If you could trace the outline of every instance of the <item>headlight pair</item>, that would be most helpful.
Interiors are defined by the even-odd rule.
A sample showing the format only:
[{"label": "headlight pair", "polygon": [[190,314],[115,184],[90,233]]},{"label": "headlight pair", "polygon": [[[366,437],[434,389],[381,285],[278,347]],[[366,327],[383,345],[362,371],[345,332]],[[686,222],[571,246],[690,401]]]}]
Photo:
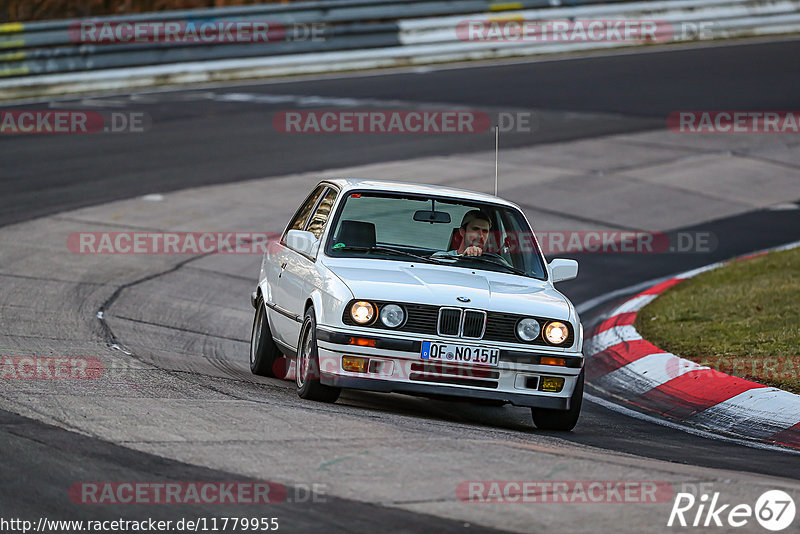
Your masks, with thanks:
[{"label": "headlight pair", "polygon": [[[353,303],[350,309],[350,316],[357,324],[366,325],[370,324],[374,321],[376,313],[376,307],[373,303],[366,301],[358,301]],[[387,304],[382,307],[379,314],[380,321],[385,326],[389,328],[396,328],[403,324],[405,317],[405,312],[401,306],[394,304]]]},{"label": "headlight pair", "polygon": [[[549,343],[553,345],[561,345],[569,338],[569,330],[566,324],[559,321],[550,321],[545,324],[543,338]],[[519,321],[516,326],[516,333],[519,339],[528,342],[535,340],[540,334],[542,329],[538,320],[531,318],[524,318]]]}]

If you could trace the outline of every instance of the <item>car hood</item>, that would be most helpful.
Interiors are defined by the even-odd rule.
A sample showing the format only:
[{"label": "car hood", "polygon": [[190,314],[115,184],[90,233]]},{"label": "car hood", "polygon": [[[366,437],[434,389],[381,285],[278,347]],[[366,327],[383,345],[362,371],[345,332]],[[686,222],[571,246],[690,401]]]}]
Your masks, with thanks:
[{"label": "car hood", "polygon": [[[388,300],[400,302],[465,307],[510,313],[539,316],[561,320],[570,320],[570,308],[566,299],[546,282],[503,273],[444,266],[364,259],[335,260],[327,262],[327,267],[349,287],[355,298],[369,300]],[[470,299],[467,303],[458,301],[458,296]]]}]

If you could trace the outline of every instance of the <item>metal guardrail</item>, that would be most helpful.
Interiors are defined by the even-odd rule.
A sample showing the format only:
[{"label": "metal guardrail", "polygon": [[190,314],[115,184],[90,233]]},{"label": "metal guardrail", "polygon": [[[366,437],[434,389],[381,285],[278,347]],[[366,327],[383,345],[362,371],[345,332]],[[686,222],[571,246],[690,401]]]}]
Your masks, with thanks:
[{"label": "metal guardrail", "polygon": [[[314,52],[380,48],[401,45],[398,21],[413,18],[424,19],[443,15],[484,13],[550,7],[554,5],[574,6],[594,3],[599,0],[526,0],[507,2],[484,0],[323,0],[309,2],[185,10],[99,18],[0,24],[0,78],[19,76],[222,59],[273,56]],[[134,22],[159,22],[182,21],[191,22],[264,21],[289,27],[296,25],[315,25],[319,31],[315,40],[284,40],[279,42],[206,44],[152,43],[88,44],[75,42],[69,29],[82,22],[113,23]],[[626,0],[609,0],[620,3]]]},{"label": "metal guardrail", "polygon": [[[161,83],[191,83],[282,75],[301,74],[574,51],[646,44],[652,41],[594,41],[556,42],[544,40],[468,40],[459,34],[459,25],[465,21],[536,23],[549,20],[604,20],[661,21],[666,28],[683,29],[687,24],[696,28],[711,25],[711,36],[682,31],[663,37],[669,42],[794,33],[800,33],[800,0],[664,0],[646,1],[616,0],[525,0],[508,2],[495,0],[320,0],[310,2],[178,11],[126,16],[0,25],[0,99],[146,86]],[[72,24],[87,22],[179,21],[210,22],[241,21],[271,22],[286,25],[318,25],[320,39],[251,43],[190,44],[170,43],[77,44],[69,37]]]},{"label": "metal guardrail", "polygon": [[[619,19],[658,22],[657,42],[675,42],[695,40],[732,38],[749,34],[754,35],[800,32],[800,0],[658,0],[654,1],[608,5],[604,4],[578,6],[570,8],[555,8],[517,11],[511,18],[488,15],[469,17],[469,21],[488,24],[499,19],[513,20],[519,23],[530,22],[539,23],[550,20],[612,20]],[[458,34],[458,26],[465,21],[464,15],[438,18],[399,21],[401,42],[405,45],[436,45],[459,44],[463,39]],[[553,45],[552,41],[512,40],[505,42],[479,42],[469,43],[475,49],[482,47],[544,47]],[[606,43],[588,43],[594,45],[619,46],[630,45],[630,42],[621,41]]]}]

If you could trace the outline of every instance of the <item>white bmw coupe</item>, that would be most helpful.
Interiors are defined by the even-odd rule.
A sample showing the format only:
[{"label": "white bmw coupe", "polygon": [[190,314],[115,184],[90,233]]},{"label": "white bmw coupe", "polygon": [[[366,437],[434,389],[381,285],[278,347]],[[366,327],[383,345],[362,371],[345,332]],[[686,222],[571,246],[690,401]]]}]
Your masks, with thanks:
[{"label": "white bmw coupe", "polygon": [[335,403],[342,388],[432,396],[457,397],[531,407],[533,420],[539,429],[572,430],[579,418],[584,384],[581,323],[572,303],[553,286],[557,282],[577,277],[578,264],[574,260],[556,259],[547,264],[524,214],[515,204],[490,195],[430,185],[355,179],[334,179],[321,182],[298,208],[278,242],[271,245],[263,257],[258,284],[250,299],[255,309],[249,362],[253,374],[284,378],[287,360],[294,359],[297,391],[301,398]]}]

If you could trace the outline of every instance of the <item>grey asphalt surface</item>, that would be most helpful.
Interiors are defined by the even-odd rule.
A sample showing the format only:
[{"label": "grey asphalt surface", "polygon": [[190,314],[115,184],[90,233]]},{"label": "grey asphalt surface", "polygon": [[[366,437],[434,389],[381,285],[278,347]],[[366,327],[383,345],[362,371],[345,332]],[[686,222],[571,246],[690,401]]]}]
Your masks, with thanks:
[{"label": "grey asphalt surface", "polygon": [[[229,102],[190,90],[155,94],[148,102],[124,100],[118,109],[146,111],[157,126],[148,135],[122,134],[82,138],[78,136],[11,136],[0,139],[0,225],[146,193],[156,193],[200,185],[429,155],[464,153],[486,148],[491,136],[287,136],[272,130],[271,115],[285,106],[252,102]],[[540,116],[540,129],[532,134],[507,134],[503,146],[521,146],[662,127],[667,113],[680,109],[796,109],[800,103],[800,81],[794,63],[800,52],[800,41],[782,42],[513,65],[441,70],[415,74],[400,74],[216,88],[212,94],[259,93],[376,99],[498,110],[535,110]],[[13,452],[14,463],[3,462],[3,479],[17,481],[0,492],[4,512],[40,516],[45,510],[76,517],[62,490],[70,481],[83,480],[167,478],[215,480],[232,476],[162,459],[63,431],[5,412],[0,414],[0,450]],[[719,236],[719,247],[709,255],[575,255],[581,262],[581,277],[561,289],[577,303],[622,287],[761,248],[800,239],[800,212],[796,211],[759,211],[701,225]],[[800,479],[800,463],[782,453],[762,451],[697,437],[627,417],[586,402],[577,432],[557,437],[571,442],[658,459]],[[325,508],[276,508],[296,528],[289,531],[333,530],[464,530],[462,523],[344,500],[334,500]],[[456,423],[466,420],[490,428],[529,432],[529,423],[513,419],[496,421],[496,413],[466,406],[439,410],[421,409],[418,403],[372,394],[353,394],[353,402],[394,413]],[[111,508],[82,510],[86,518],[115,517],[119,513],[137,515],[141,510]],[[163,513],[209,515],[191,508]],[[81,98],[67,103],[71,109],[82,109]]]}]

